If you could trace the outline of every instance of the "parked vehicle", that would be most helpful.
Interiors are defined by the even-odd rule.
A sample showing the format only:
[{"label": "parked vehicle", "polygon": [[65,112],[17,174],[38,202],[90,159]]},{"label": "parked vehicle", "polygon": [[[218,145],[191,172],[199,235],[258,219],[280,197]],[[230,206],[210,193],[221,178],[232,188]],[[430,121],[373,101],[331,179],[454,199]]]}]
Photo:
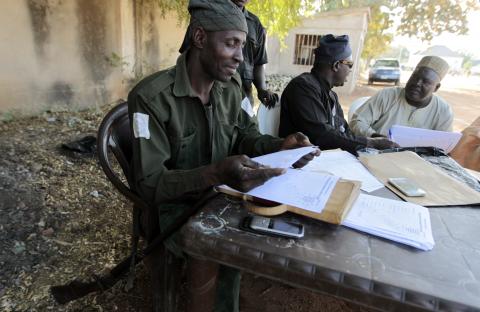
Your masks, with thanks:
[{"label": "parked vehicle", "polygon": [[476,66],[471,67],[470,72],[471,75],[480,75],[480,65],[476,65]]},{"label": "parked vehicle", "polygon": [[378,59],[370,69],[369,74],[368,84],[372,84],[377,81],[380,82],[392,82],[396,85],[399,85],[400,79],[400,65],[398,60],[394,59]]}]

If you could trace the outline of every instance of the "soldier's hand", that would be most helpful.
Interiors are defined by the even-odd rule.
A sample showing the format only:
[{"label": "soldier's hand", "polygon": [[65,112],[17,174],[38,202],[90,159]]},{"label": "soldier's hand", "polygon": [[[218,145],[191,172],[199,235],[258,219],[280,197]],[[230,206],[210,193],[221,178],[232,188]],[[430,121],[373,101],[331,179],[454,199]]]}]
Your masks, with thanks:
[{"label": "soldier's hand", "polygon": [[273,108],[278,101],[279,99],[279,95],[269,90],[262,89],[258,89],[260,90],[257,90],[258,95],[258,99],[269,109]]},{"label": "soldier's hand", "polygon": [[278,176],[286,172],[286,170],[281,168],[270,168],[256,162],[244,155],[239,155],[237,156],[231,156],[216,164],[214,170],[218,177],[218,181],[231,187],[243,192],[246,192],[258,186],[263,184],[272,177]]},{"label": "soldier's hand", "polygon": [[301,147],[312,146],[312,144],[309,140],[307,136],[300,132],[296,132],[286,137],[283,142],[281,146],[280,150],[284,150],[297,148]]},{"label": "soldier's hand", "polygon": [[[286,137],[281,147],[281,150],[292,149],[301,147],[312,146],[312,145],[307,136],[300,132],[297,132]],[[305,155],[292,165],[295,168],[301,168],[308,164],[313,158],[320,155],[320,149],[316,148],[311,152]]]},{"label": "soldier's hand", "polygon": [[381,137],[376,137],[374,138],[367,138],[367,147],[375,148],[376,149],[381,150],[385,149],[401,147],[398,144],[385,138]]},{"label": "soldier's hand", "polygon": [[388,137],[379,133],[374,133],[370,136],[373,138],[386,138]]}]

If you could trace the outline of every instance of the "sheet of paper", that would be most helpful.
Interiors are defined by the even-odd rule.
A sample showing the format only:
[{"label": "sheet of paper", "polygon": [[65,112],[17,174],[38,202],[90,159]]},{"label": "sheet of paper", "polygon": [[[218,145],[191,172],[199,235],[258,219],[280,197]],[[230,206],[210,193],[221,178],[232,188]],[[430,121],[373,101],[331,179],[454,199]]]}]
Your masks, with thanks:
[{"label": "sheet of paper", "polygon": [[402,147],[431,146],[437,147],[442,149],[449,153],[455,146],[461,138],[462,134],[457,132],[450,132],[416,128],[394,125],[389,131],[389,135],[390,139],[397,143]]},{"label": "sheet of paper", "polygon": [[280,176],[272,178],[262,185],[251,190],[247,194],[257,197],[290,205],[300,208],[318,213],[322,211],[334,188],[339,179],[338,177],[294,169],[287,169],[286,173]]},{"label": "sheet of paper", "polygon": [[383,198],[364,194],[361,194],[344,221],[342,225],[361,231],[415,247],[424,250],[431,250],[434,245],[429,212],[427,208],[411,203]]},{"label": "sheet of paper", "polygon": [[267,165],[273,168],[289,168],[297,161],[305,155],[313,151],[317,147],[309,146],[307,147],[303,147],[295,149],[286,150],[264,155],[253,158],[256,161],[264,165]]},{"label": "sheet of paper", "polygon": [[[269,180],[264,184],[253,189],[245,194],[289,205],[318,213],[322,212],[335,186],[339,179],[338,177],[294,169],[288,169],[285,174],[275,177]],[[230,191],[241,193],[233,189],[226,185],[221,185],[216,188],[226,190],[228,194]]]},{"label": "sheet of paper", "polygon": [[320,156],[316,157],[301,170],[328,173],[346,179],[359,181],[363,182],[361,188],[363,191],[370,192],[374,191],[383,187],[383,184],[372,175],[355,156],[345,151],[329,151],[325,152],[322,152]]}]

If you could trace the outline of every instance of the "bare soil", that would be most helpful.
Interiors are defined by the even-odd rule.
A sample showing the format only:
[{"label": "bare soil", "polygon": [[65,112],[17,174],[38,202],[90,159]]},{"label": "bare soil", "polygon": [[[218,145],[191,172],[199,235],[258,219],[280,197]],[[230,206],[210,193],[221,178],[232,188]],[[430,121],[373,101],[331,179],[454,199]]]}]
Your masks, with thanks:
[{"label": "bare soil", "polygon": [[[95,110],[80,112],[47,112],[38,117],[0,122],[0,268],[0,311],[150,311],[151,300],[148,277],[142,265],[137,272],[134,290],[124,291],[125,282],[120,282],[112,289],[100,294],[94,294],[63,306],[56,304],[48,293],[51,285],[62,284],[76,277],[87,277],[111,267],[129,253],[130,206],[112,186],[103,174],[95,157],[63,152],[60,147],[61,143],[69,142],[90,134],[94,135],[103,116],[114,104]],[[241,311],[247,312],[260,311],[365,311],[369,310],[345,301],[292,287],[249,274],[244,274],[241,292]],[[476,91],[449,92],[439,92],[451,103],[456,114],[455,129],[461,129],[478,115],[477,100],[480,94]],[[349,104],[357,97],[371,95],[384,86],[373,86],[360,85],[352,95],[340,97],[347,113]]]}]

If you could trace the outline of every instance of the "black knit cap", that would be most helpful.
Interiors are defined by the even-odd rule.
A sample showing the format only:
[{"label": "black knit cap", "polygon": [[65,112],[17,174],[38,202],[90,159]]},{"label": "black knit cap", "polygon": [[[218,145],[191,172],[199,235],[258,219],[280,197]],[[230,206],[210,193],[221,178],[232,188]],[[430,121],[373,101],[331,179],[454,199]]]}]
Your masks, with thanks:
[{"label": "black knit cap", "polygon": [[348,35],[335,36],[331,34],[320,37],[319,46],[314,50],[315,58],[315,63],[331,63],[348,58],[352,53],[349,43],[349,39]]}]

